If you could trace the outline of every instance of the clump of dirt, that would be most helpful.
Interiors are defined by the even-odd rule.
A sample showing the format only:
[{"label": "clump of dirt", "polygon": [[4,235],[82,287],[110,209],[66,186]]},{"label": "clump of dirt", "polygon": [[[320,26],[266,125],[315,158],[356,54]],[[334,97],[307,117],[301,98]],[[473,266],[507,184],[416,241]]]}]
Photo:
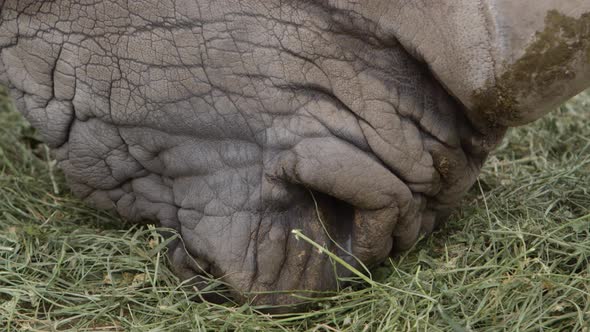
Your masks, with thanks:
[{"label": "clump of dirt", "polygon": [[516,61],[494,84],[490,84],[491,88],[475,91],[472,97],[475,103],[473,111],[484,119],[490,129],[494,128],[508,120],[512,122],[519,119],[519,100],[524,96],[533,94],[542,98],[552,94],[560,93],[559,88],[555,83],[572,80],[577,76],[573,66],[576,61],[585,60],[579,58],[580,54],[585,54],[586,60],[590,65],[590,13],[585,13],[579,18],[569,17],[555,10],[548,11],[545,21],[545,30],[536,34],[534,42],[528,46],[523,57]]}]

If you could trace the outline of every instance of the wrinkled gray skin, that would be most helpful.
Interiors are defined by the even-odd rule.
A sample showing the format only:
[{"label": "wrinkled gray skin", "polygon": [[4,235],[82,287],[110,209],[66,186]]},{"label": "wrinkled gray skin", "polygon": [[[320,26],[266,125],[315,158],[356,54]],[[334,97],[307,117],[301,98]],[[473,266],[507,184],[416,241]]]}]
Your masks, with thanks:
[{"label": "wrinkled gray skin", "polygon": [[[588,0],[437,0],[405,1],[377,0],[322,1],[228,0],[110,0],[0,0],[0,82],[10,87],[17,106],[52,148],[75,194],[100,208],[115,209],[121,216],[135,222],[149,222],[176,229],[183,238],[172,243],[169,250],[173,268],[184,279],[206,272],[231,284],[239,301],[269,304],[287,304],[301,301],[287,294],[254,295],[250,292],[285,290],[331,291],[337,287],[336,274],[347,277],[348,273],[290,232],[297,229],[358,267],[353,255],[369,267],[384,260],[392,251],[408,249],[420,235],[430,233],[473,184],[486,157],[502,137],[507,126],[523,124],[539,117],[548,109],[590,85],[590,46],[581,36],[588,32]],[[551,41],[552,45],[575,45],[576,49],[557,64],[519,66],[550,24],[551,13],[579,22],[582,29]],[[516,91],[522,82],[498,93],[504,75],[524,69],[531,78],[556,70],[565,73],[528,90]]]}]

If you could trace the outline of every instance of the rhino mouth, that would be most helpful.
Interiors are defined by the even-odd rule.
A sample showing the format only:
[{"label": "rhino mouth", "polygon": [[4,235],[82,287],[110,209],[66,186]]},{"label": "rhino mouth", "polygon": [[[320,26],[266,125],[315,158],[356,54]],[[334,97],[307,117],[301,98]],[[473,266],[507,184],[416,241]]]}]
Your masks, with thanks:
[{"label": "rhino mouth", "polygon": [[[305,306],[306,299],[320,296],[339,289],[342,284],[339,278],[350,277],[350,271],[320,252],[309,247],[308,243],[297,238],[293,230],[301,231],[327,250],[337,255],[353,267],[360,267],[361,262],[352,255],[352,224],[353,208],[348,204],[321,193],[308,190],[306,200],[299,203],[300,207],[291,207],[292,210],[298,210],[300,225],[293,226],[291,224],[276,226],[279,219],[276,214],[272,216],[274,223],[268,231],[261,229],[249,241],[258,248],[252,252],[251,262],[244,262],[242,257],[231,262],[223,261],[209,254],[209,260],[202,259],[201,249],[192,242],[186,242],[185,238],[191,238],[190,231],[182,230],[182,240],[170,244],[170,257],[175,273],[184,279],[189,279],[200,289],[207,287],[207,282],[200,278],[204,275],[220,278],[230,287],[231,297],[240,302],[271,305],[277,309],[284,308],[289,310]],[[207,301],[222,302],[229,300],[214,291],[204,297]],[[302,213],[308,209],[307,203],[315,206],[315,216],[306,216]],[[230,266],[241,264],[239,269]],[[263,223],[260,228],[267,226]]]}]

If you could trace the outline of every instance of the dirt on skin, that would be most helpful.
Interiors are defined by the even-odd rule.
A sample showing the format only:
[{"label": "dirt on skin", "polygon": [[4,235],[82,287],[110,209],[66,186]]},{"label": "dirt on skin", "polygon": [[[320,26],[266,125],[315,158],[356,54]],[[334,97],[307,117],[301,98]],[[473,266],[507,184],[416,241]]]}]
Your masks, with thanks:
[{"label": "dirt on skin", "polygon": [[536,34],[534,42],[525,50],[525,55],[517,61],[488,89],[476,91],[472,97],[475,102],[473,111],[485,121],[487,127],[492,132],[508,120],[512,122],[520,119],[519,108],[519,101],[522,97],[533,94],[541,98],[560,93],[560,86],[555,83],[572,80],[577,76],[573,66],[576,61],[584,61],[579,55],[585,56],[585,60],[590,65],[590,13],[585,13],[578,19],[564,15],[555,10],[548,11],[545,21],[545,30]]}]

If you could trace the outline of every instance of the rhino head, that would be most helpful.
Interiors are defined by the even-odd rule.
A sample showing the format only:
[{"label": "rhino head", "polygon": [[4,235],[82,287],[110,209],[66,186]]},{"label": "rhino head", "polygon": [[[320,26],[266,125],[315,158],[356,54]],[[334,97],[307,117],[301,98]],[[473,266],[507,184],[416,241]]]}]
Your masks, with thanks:
[{"label": "rhino head", "polygon": [[181,236],[169,244],[171,266],[182,279],[210,273],[231,285],[238,300],[264,304],[295,304],[301,301],[290,293],[332,290],[350,271],[293,234],[294,229],[354,267],[376,265],[395,251],[407,249],[423,234],[431,233],[473,184],[489,152],[499,143],[508,127],[525,124],[590,85],[590,3],[585,0],[483,0],[390,1],[386,0],[312,1],[238,0],[172,0],[164,1],[0,0],[0,82],[8,86],[17,106],[52,149],[74,193],[98,207],[112,209],[133,222],[156,223],[176,230]]}]

